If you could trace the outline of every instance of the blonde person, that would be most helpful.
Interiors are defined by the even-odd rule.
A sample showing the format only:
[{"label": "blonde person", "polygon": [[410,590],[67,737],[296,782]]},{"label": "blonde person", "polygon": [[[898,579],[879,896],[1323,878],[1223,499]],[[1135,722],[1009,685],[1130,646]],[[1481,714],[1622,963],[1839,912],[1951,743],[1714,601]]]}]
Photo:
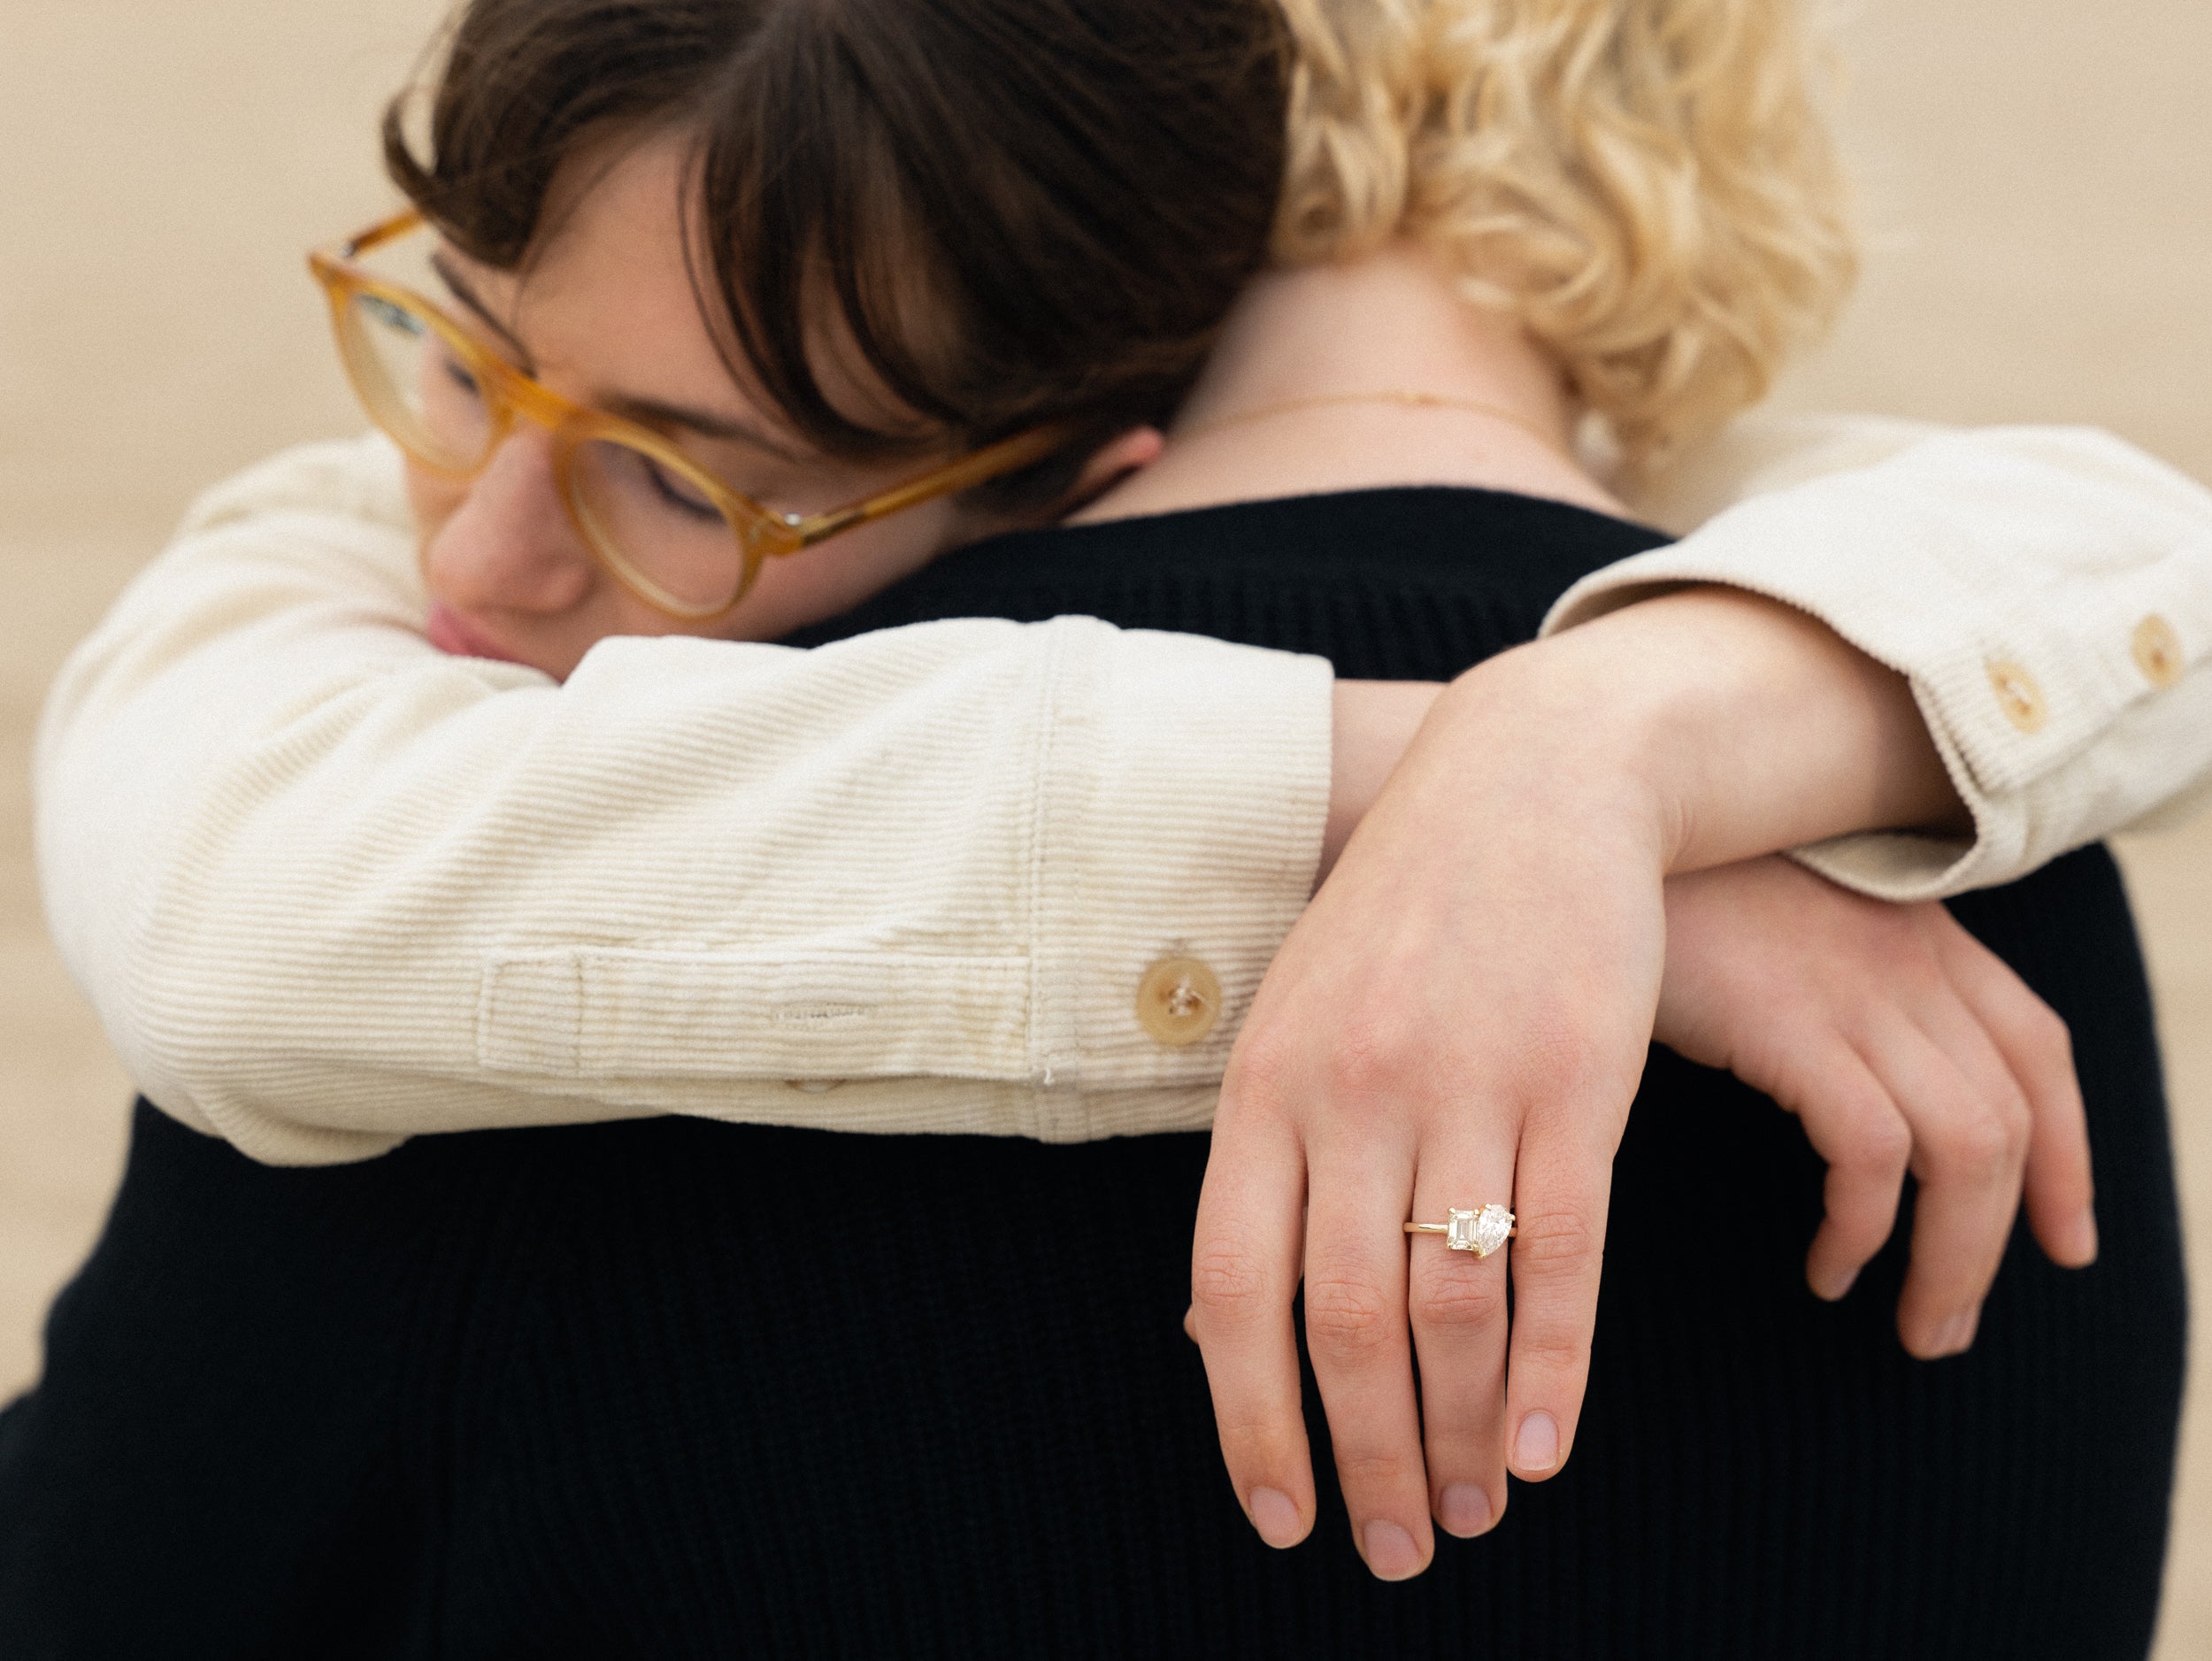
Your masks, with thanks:
[{"label": "blonde person", "polygon": [[[677,1111],[880,1130],[1010,1130],[1063,1136],[1168,1128],[1202,1119],[1229,1022],[1311,880],[1329,784],[1301,734],[1326,724],[1326,680],[1301,664],[1100,629],[930,625],[824,650],[809,658],[680,641],[611,642],[606,611],[636,602],[647,544],[561,529],[556,453],[526,426],[465,486],[412,475],[433,611],[429,633],[449,649],[497,650],[524,668],[434,661],[412,640],[423,599],[405,568],[405,532],[380,452],[326,452],[214,501],[82,659],[56,707],[44,822],[58,920],[157,1098],[254,1150],[290,1160],[374,1153],[419,1131]],[[114,1319],[187,1288],[220,1382],[146,1442],[170,1480],[197,1456],[238,1481],[224,1518],[251,1514],[266,1548],[213,1588],[188,1568],[194,1542],[161,1566],[276,1633],[314,1633],[340,1601],[459,1647],[1396,1648],[1394,1622],[1416,1619],[1439,1643],[1525,1619],[1538,1558],[1579,1601],[1559,1615],[1560,1644],[1750,1647],[1787,1575],[1760,1568],[1761,1527],[1808,1544],[1842,1541],[1883,1593],[1848,1612],[1872,1630],[1966,1618],[2001,1595],[2008,1619],[2070,1589],[2011,1555],[2003,1528],[1933,1541],[1875,1508],[1811,1517],[1798,1477],[1724,1490],[1710,1468],[1684,1473],[1704,1531],[1678,1544],[1723,1566],[1713,1599],[1669,1577],[1665,1540],[1640,1534],[1658,1496],[1617,1416],[1634,1398],[1671,1437],[1702,1422],[1695,1405],[1615,1373],[1592,1481],[1624,1484],[1624,1534],[1577,1549],[1572,1480],[1414,1603],[1379,1603],[1331,1558],[1243,1556],[1218,1515],[1176,1485],[1191,1473],[1188,1358],[1151,1326],[1163,1314],[1158,1270],[1186,1250],[1196,1168],[1188,1138],[1145,1137],[1056,1150],[1025,1142],[842,1138],[677,1123],[419,1141],[344,1172],[263,1171],[145,1117],[118,1222],[55,1331],[72,1375],[89,1381],[104,1343],[123,1377],[160,1365],[165,1329]],[[1382,1034],[1371,1081],[1409,1085],[1405,1099],[1349,1103],[1394,1154],[1434,1105],[1435,1083],[1401,1070],[1421,1050],[1516,1089],[1449,1103],[1459,1122],[1509,1125],[1528,1087],[1600,1079],[1572,1146],[1601,1168],[1640,1063],[1656,987],[1658,877],[1869,824],[1939,825],[1957,811],[1937,749],[1986,830],[1967,847],[1863,842],[1837,853],[1923,888],[2011,873],[2101,827],[2082,779],[2122,777],[2147,806],[2186,776],[2125,764],[2190,656],[2069,634],[2040,663],[2101,664],[2118,650],[2149,690],[2078,683],[2103,696],[2062,752],[1982,786],[1977,729],[1946,664],[1912,664],[1938,721],[1935,747],[1901,688],[1832,636],[1783,612],[1690,596],[1594,624],[1455,682],[1431,711],[1433,689],[1340,687],[1333,846],[1428,711],[1407,762],[1262,993],[1261,1040],[1288,1054],[1343,1031]],[[1181,390],[1217,319],[1185,331],[1149,372],[1103,390],[1051,364],[1009,382],[1005,353],[946,364],[886,327],[910,296],[864,245],[835,241],[841,212],[882,229],[867,182],[958,78],[903,105],[885,87],[921,62],[1016,87],[988,12],[919,23],[892,7],[856,35],[794,9],[477,7],[448,77],[435,167],[415,188],[448,229],[457,287],[529,368],[737,412],[832,458],[790,473],[796,509],[894,481],[845,426],[978,392],[1032,407],[919,426],[987,442],[1027,422],[1093,420],[1097,447],[1031,494],[887,520],[849,556],[779,561],[718,632],[782,634],[928,561],[937,548],[1081,496],[1160,451],[1143,423],[1118,426]],[[1312,642],[1382,676],[1441,674],[1529,633],[1566,577],[1657,538],[1586,511],[1611,504],[1566,450],[1561,365],[1637,455],[1754,390],[1772,352],[1832,298],[1816,236],[1765,273],[1791,304],[1733,314],[1691,281],[1672,296],[1671,327],[1607,355],[1532,304],[1524,332],[1463,309],[1453,273],[1466,263],[1440,237],[1425,252],[1369,239],[1370,258],[1254,288],[1159,458],[1067,532],[1002,538],[932,565],[820,632],[1002,610],[1010,616],[1087,611],[1274,643],[1302,612]],[[1878,1334],[1902,1271],[1901,1250],[1832,1314],[1805,1302],[1793,1265],[1820,1211],[1818,1167],[1770,1108],[1664,1065],[1624,1148],[1631,1215],[1648,1227],[1656,1167],[1732,1172],[1734,1214],[1682,1226],[1728,1237],[1640,1303],[1634,1266],[1622,1324],[1683,1319],[1691,1372],[1718,1368],[1718,1403],[1753,1403],[1722,1454],[1774,1443],[1785,1461],[1847,1460],[1870,1433],[1931,1470],[1880,1473],[1892,1504],[1924,1519],[1929,1485],[1986,1506],[1998,1465],[2027,1446],[2051,1456],[2055,1483],[2115,1444],[2049,1419],[2062,1379],[2014,1391],[2011,1349],[1991,1376],[1931,1384]],[[2149,1411],[2124,1439],[2140,1479],[2108,1496],[2098,1564],[2071,1562],[2108,1603],[2154,1588],[2163,1459],[2170,1455],[2170,1262],[2154,1058],[2109,873],[2079,857],[1981,915],[1982,927],[2042,971],[2039,942],[2070,930],[2086,973],[2116,998],[2085,1051],[2093,1133],[2124,1129],[2122,1264],[2069,1290],[2042,1265],[2013,1262],[1997,1285],[2009,1318],[2099,1322],[2132,1335],[2136,1364],[2114,1384]],[[2055,587],[2104,562],[2162,599],[2168,628],[2194,590],[2185,546],[2204,509],[2185,484],[2097,442],[2045,435],[1909,450],[1886,470],[1799,501],[1801,532],[1855,506],[1936,538],[2000,512],[2049,508],[2102,552],[2040,567]],[[775,298],[804,292],[803,260],[780,289],[774,255],[796,238],[706,250],[741,331],[719,353],[692,299],[675,186],[697,120],[717,133],[702,174],[710,204],[769,134],[849,190],[754,197],[753,230],[827,231],[855,272],[846,315],[870,376],[832,373]],[[1138,6],[1098,55],[1099,25],[1031,11],[1024,58],[1060,75],[1202,66],[1276,125],[1249,12],[1175,18]],[[491,82],[578,88],[575,70],[607,59],[614,26],[644,86],[626,109],[619,77],[590,81],[626,142],[581,121],[511,186],[569,185],[541,246],[522,214],[470,201],[463,154],[517,155]],[[1959,1080],[1923,1092],[1877,1042],[1861,1060],[1896,1098],[1853,1123],[1916,1117],[1930,1098],[1978,1096],[2063,1142],[2069,1097],[2033,1063],[2033,1023],[1936,1036]],[[1430,1371],[1432,1499],[1448,1525],[1475,1533],[1498,1518],[1491,1362]],[[1379,1573],[1426,1562],[1429,1499],[1417,1451],[1347,1465],[1356,1537]],[[1786,938],[1841,901],[1786,867],[1743,868],[1700,884],[1740,920],[1707,938],[1723,992],[1764,919]],[[1987,1282],[1957,1260],[2001,1245],[2023,1166],[1996,1150],[1964,1193],[1954,1250],[1916,1257],[1922,1291],[1947,1276],[1955,1301]],[[1366,1346],[1382,1367],[1316,1350],[1340,1450],[1346,1435],[1397,1431],[1403,1338]],[[1956,987],[1926,1007],[1972,1017],[2021,1007],[1937,913],[1883,937]],[[10,1423],[17,1503],[88,1428],[50,1384]],[[1226,1437],[1239,1495],[1264,1534],[1292,1507],[1292,1538],[1317,1508],[1286,1463],[1253,1483],[1253,1447]],[[2049,1165],[2038,1231],[2064,1261],[2092,1250],[2078,1163]],[[1056,893],[1040,849],[1081,853],[1053,784],[1109,820],[1107,859]],[[1630,568],[1618,584],[1709,576],[1748,581],[1720,536]],[[1816,1282],[1836,1294],[1886,1229],[1833,1215]],[[1167,970],[1150,1004],[1087,992],[1084,963],[1118,977],[1135,951]],[[1250,1195],[1279,1181],[1277,1150],[1225,1143],[1215,1182]],[[1217,1390],[1240,1367],[1221,1281],[1200,1276]],[[1334,1082],[1279,1063],[1275,1078],[1325,1088],[1270,1106],[1279,1127],[1335,1112]],[[1985,1550],[2003,1592],[1924,1572],[1933,1548]],[[1957,1304],[1908,1309],[1906,1335],[1923,1352],[1954,1350]],[[1132,670],[1077,723],[1056,681],[1069,656],[1094,682]],[[300,1456],[280,1474],[240,1471],[247,1421]],[[641,1525],[610,1534],[605,1483],[618,1470],[644,1499]],[[1552,1172],[1524,1158],[1498,1191],[1534,1218]],[[1506,1254],[1483,1264],[1416,1255],[1490,1299]],[[1524,1316],[1595,1289],[1543,1290],[1544,1261],[1519,1265]],[[1223,721],[1208,698],[1267,683],[1271,710]],[[1703,42],[1758,65],[1785,44],[1722,32]],[[714,511],[682,472],[648,479],[678,510]],[[1033,346],[1056,338],[1048,283],[1024,303]],[[980,329],[976,272],[958,266],[951,315]],[[1715,1056],[1785,1091],[1789,1058]],[[1764,1651],[1829,1641],[1843,1627],[1788,1622]],[[1362,196],[1386,229],[1421,228],[1413,204]],[[1285,480],[1336,493],[1202,511],[1200,504],[1281,494]],[[2032,677],[1981,674],[1982,693],[2022,707]],[[1593,1593],[1674,1585],[1676,1603],[1609,1603]],[[847,118],[809,135],[798,85]],[[1578,1360],[1546,1403],[1571,1434]],[[1114,796],[1160,750],[1159,796]],[[320,1309],[307,1356],[289,1341],[287,1310]],[[1675,1010],[1677,1042],[1696,1052],[1709,1012]],[[2076,763],[2101,731],[2070,790],[2019,788]],[[1411,35],[1338,44],[1357,51],[1438,50]],[[1817,202],[1818,169],[1762,153]],[[1206,35],[1217,57],[1132,51]],[[505,916],[488,960],[465,919]],[[437,1427],[429,1449],[393,1436],[413,1412]],[[1527,1013],[1574,1012],[1565,1026],[1496,1029]],[[1467,73],[1527,41],[1475,42]],[[1250,1124],[1251,1050],[1229,1100]],[[343,976],[349,996],[303,996],[319,972]],[[452,384],[477,396],[487,377],[457,355]],[[1034,283],[1041,268],[1092,299],[1059,265],[1003,263]],[[1612,43],[1632,75],[1660,42]],[[600,460],[672,466],[649,444]],[[1653,804],[1696,805],[1662,836]],[[1697,1320],[1748,1323],[1727,1345]],[[998,118],[1020,136],[1026,107],[1010,98]],[[1392,384],[1329,384],[1346,365]],[[1832,1446],[1801,1434],[1808,1415],[1835,1431]],[[1458,1490],[1476,1488],[1486,1514],[1470,1522]],[[1188,827],[1162,824],[1154,804],[1176,805]]]}]

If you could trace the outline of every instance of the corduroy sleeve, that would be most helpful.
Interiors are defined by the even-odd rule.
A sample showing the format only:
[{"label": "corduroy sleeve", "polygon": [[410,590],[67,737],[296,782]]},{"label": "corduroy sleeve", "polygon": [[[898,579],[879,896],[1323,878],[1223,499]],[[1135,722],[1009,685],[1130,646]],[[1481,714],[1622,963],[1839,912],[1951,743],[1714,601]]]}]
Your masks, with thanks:
[{"label": "corduroy sleeve", "polygon": [[[610,640],[561,688],[528,671],[431,652],[392,458],[376,441],[297,451],[216,491],[66,668],[49,706],[37,765],[40,859],[53,930],[128,1065],[169,1111],[271,1161],[367,1157],[418,1132],[672,1112],[857,1130],[991,1131],[1066,1140],[1203,1126],[1242,1007],[1308,891],[1328,790],[1328,673],[1317,661],[1064,619],[1054,624],[935,623],[804,653],[718,642]],[[2204,493],[2117,442],[2089,434],[1965,434],[1850,420],[1743,424],[1645,511],[1679,527],[1753,490],[1784,490],[1577,588],[1550,627],[1686,581],[1728,581],[1795,601],[1910,674],[1982,829],[1971,848],[1858,837],[1806,856],[1847,882],[1899,896],[1996,880],[2138,816],[2202,771],[2205,615]],[[2174,679],[2156,697],[2125,682],[2068,711],[2073,749],[1978,773],[1950,701],[2022,690],[1920,617],[2003,642],[2039,698],[2105,648],[2089,606],[2106,573],[2150,573],[2171,603],[2138,617],[2126,650],[2138,674]],[[1202,1043],[1166,1050],[1135,1019],[1134,990],[1149,963],[1187,954],[1219,970],[1225,1018]],[[1954,673],[1923,676],[1896,644],[1950,639]]]},{"label": "corduroy sleeve", "polygon": [[853,1129],[992,1133],[1063,1139],[1205,1124],[1234,1021],[1187,1049],[1164,1048],[1140,1029],[1135,992],[1148,965],[1170,953],[1202,957],[1238,1011],[1310,891],[1329,790],[1331,672],[1322,660],[1070,619],[1033,626],[972,619],[886,631],[811,651],[678,638],[607,640],[560,686],[526,668],[439,655],[419,635],[423,605],[393,456],[373,441],[292,451],[211,494],[64,668],[45,711],[36,758],[36,826],[43,893],[54,936],[143,1090],[174,1116],[276,1164],[364,1158],[421,1132],[676,1112]]},{"label": "corduroy sleeve", "polygon": [[1932,898],[2012,880],[2072,849],[2125,827],[2180,817],[2200,797],[2212,768],[2212,491],[2106,434],[2074,428],[2005,428],[1948,433],[1899,422],[1814,420],[1752,423],[1686,471],[1669,500],[1648,505],[1662,524],[1702,515],[1742,495],[1686,540],[1597,573],[1565,594],[1545,622],[1548,634],[1688,583],[1720,582],[1786,601],[1818,618],[1861,650],[1906,675],[1976,829],[1970,842],[1892,834],[1852,835],[1797,851],[1805,864],[1847,887],[1891,900]]}]

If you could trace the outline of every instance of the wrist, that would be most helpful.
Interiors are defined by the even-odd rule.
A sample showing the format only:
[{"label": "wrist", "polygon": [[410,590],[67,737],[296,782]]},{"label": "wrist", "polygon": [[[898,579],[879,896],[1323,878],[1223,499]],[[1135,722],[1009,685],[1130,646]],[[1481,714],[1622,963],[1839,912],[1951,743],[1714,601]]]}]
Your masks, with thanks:
[{"label": "wrist", "polygon": [[1690,838],[1687,804],[1673,766],[1694,725],[1676,698],[1654,695],[1654,688],[1617,681],[1583,653],[1557,650],[1560,641],[1502,652],[1463,674],[1448,687],[1430,718],[1429,727],[1453,727],[1479,737],[1479,749],[1459,746],[1490,802],[1486,834],[1521,825],[1544,836],[1571,826],[1578,838],[1601,837],[1624,857],[1662,874],[1677,865]]},{"label": "wrist", "polygon": [[1664,870],[1694,871],[1861,830],[1948,827],[1962,812],[1908,683],[1804,612],[1736,589],[1700,588],[1640,604],[1485,664],[1467,679],[1489,681],[1509,725],[1514,705],[1545,711],[1539,734],[1590,787],[1636,792],[1642,798],[1628,810],[1647,815]]},{"label": "wrist", "polygon": [[1442,688],[1434,683],[1338,681],[1333,693],[1331,793],[1317,881],[1326,878],[1352,833],[1363,819],[1410,745]]}]

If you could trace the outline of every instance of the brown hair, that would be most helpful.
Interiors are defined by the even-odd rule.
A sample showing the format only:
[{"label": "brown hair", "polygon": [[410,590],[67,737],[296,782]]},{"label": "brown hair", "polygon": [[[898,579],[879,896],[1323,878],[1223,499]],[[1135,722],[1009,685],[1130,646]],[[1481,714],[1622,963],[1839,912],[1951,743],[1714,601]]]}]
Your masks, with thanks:
[{"label": "brown hair", "polygon": [[[977,444],[1044,420],[1068,420],[1077,434],[1064,460],[1012,481],[1030,501],[1055,493],[1089,448],[1133,424],[1164,420],[1196,372],[1234,297],[1263,261],[1282,181],[1287,67],[1273,0],[475,0],[459,18],[430,104],[427,161],[406,136],[404,96],[386,112],[387,165],[401,188],[465,254],[504,270],[522,265],[541,230],[557,170],[609,135],[673,131],[690,137],[707,265],[722,327],[752,379],[809,439],[833,453],[877,456],[945,437]],[[925,430],[867,422],[831,403],[807,350],[837,327]]]}]

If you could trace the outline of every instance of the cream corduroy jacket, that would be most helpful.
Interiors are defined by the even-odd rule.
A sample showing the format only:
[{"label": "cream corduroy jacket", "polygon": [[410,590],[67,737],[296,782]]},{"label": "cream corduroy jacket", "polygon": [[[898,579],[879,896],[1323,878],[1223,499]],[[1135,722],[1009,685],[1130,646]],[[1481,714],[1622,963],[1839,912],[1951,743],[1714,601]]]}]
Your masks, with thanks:
[{"label": "cream corduroy jacket", "polygon": [[[1038,626],[964,619],[890,630],[813,650],[683,639],[609,639],[562,685],[526,668],[443,656],[430,648],[396,455],[375,438],[292,450],[211,491],[65,666],[47,704],[35,760],[37,854],[52,933],[142,1089],[173,1116],[274,1164],[357,1160],[426,1132],[676,1113],[850,1130],[1002,1134],[1065,1141],[1205,1126],[1240,1012],[1311,888],[1330,783],[1330,668],[1317,659],[1067,618]],[[1861,836],[1805,852],[1819,870],[1871,894],[1915,898],[2008,880],[2064,850],[2134,822],[2212,771],[2212,494],[2103,434],[2055,428],[1946,434],[1896,422],[1746,422],[1639,510],[1689,537],[1578,584],[1548,628],[1690,580],[1731,582],[1795,602],[1910,679],[1978,828],[1971,845]],[[1137,1019],[1135,988],[1167,956],[1199,957],[1221,980],[1225,1017],[1202,1042],[1164,1048]]]}]

